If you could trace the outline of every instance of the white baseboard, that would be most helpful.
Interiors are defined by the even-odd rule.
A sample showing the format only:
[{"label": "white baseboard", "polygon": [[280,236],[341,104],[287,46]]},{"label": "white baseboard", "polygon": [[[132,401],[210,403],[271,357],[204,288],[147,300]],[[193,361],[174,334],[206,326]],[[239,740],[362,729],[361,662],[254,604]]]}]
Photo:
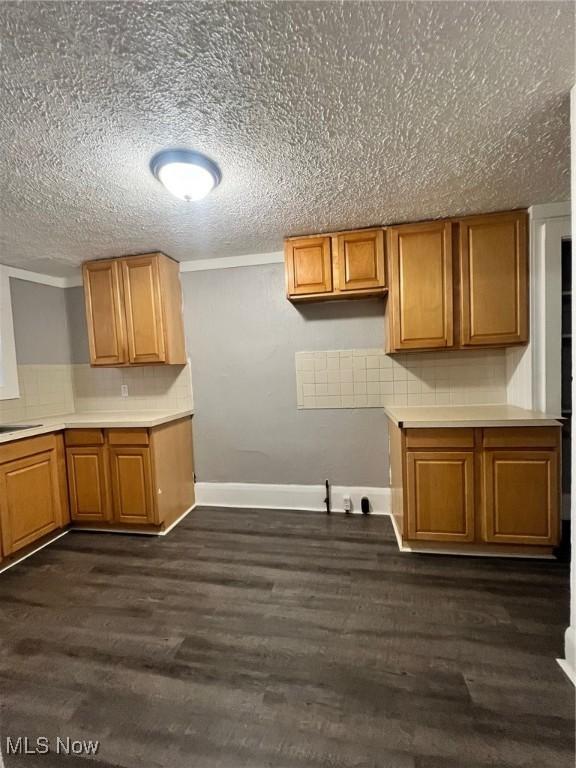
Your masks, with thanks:
[{"label": "white baseboard", "polygon": [[[4,572],[27,559],[41,550],[55,542],[58,539],[69,533],[69,529],[57,533],[52,537],[44,542],[39,546],[27,552],[26,554],[11,561],[7,564],[0,567],[0,573]],[[0,767],[1,768],[1,762]]]},{"label": "white baseboard", "polygon": [[157,534],[160,536],[165,536],[177,526],[190,512],[194,510],[197,504],[195,503],[184,512],[165,529]]},{"label": "white baseboard", "polygon": [[[195,485],[196,501],[197,506],[211,506],[253,508],[287,509],[316,511],[325,511],[325,489],[323,485],[285,485],[242,483],[213,483],[197,482]],[[331,509],[336,512],[343,512],[343,495],[350,495],[352,500],[352,510],[355,514],[360,512],[361,497],[366,496],[370,499],[372,514],[390,514],[390,489],[378,487],[353,487],[331,486]]]},{"label": "white baseboard", "polygon": [[136,526],[116,527],[112,528],[108,527],[97,527],[76,525],[68,531],[75,532],[104,533],[113,534],[143,536],[165,536],[175,528],[190,512],[194,510],[197,505],[196,503],[185,511],[164,530],[152,530],[140,529]]},{"label": "white baseboard", "polygon": [[569,626],[565,633],[565,659],[556,659],[567,676],[576,687],[576,626]]},{"label": "white baseboard", "polygon": [[568,678],[576,688],[576,671],[566,660],[562,659],[557,659],[557,662]]}]

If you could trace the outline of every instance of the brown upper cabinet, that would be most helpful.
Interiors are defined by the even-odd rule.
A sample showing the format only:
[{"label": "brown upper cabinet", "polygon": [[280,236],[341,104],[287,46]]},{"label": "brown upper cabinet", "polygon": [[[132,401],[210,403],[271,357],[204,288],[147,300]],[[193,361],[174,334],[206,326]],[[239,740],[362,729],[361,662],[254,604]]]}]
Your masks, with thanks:
[{"label": "brown upper cabinet", "polygon": [[388,243],[390,283],[390,291],[388,311],[390,316],[388,339],[389,350],[394,351],[416,349],[448,348],[453,346],[452,224],[448,222],[430,222],[388,228]]},{"label": "brown upper cabinet", "polygon": [[[389,293],[387,308],[387,352],[417,351],[515,345],[528,342],[528,258],[527,215],[524,210],[451,219],[285,239],[287,296],[293,302],[380,296]],[[110,341],[111,353],[105,348],[103,354],[114,354],[114,345]]]},{"label": "brown upper cabinet", "polygon": [[288,295],[292,298],[330,293],[332,289],[332,266],[331,245],[329,237],[314,237],[312,238],[303,238],[287,242],[285,248],[285,256],[288,286]]},{"label": "brown upper cabinet", "polygon": [[387,347],[389,352],[476,347],[503,346],[526,343],[528,339],[528,275],[527,216],[524,211],[476,216],[467,218],[388,228],[388,244],[390,280],[390,295],[387,310]]},{"label": "brown upper cabinet", "polygon": [[514,213],[479,216],[459,220],[460,239],[460,292],[461,346],[509,345],[528,342],[528,268],[527,245],[527,216],[523,211]]},{"label": "brown upper cabinet", "polygon": [[161,253],[150,254],[83,263],[83,271],[86,309],[91,365],[96,366],[117,366],[155,364],[186,364],[186,358],[182,312],[182,302],[178,263]]},{"label": "brown upper cabinet", "polygon": [[333,235],[327,235],[288,239],[285,243],[285,255],[287,290],[288,298],[293,301],[309,301],[323,299],[341,299],[383,295],[386,289],[385,268],[384,234],[381,228],[338,233]]}]

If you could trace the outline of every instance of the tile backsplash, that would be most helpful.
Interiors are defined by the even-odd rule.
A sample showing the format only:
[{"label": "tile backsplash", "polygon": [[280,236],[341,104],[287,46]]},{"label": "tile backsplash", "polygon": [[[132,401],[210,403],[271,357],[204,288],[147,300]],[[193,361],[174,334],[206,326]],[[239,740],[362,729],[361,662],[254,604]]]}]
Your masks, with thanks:
[{"label": "tile backsplash", "polygon": [[295,353],[296,368],[297,406],[302,409],[329,408],[364,408],[394,405],[494,404],[506,402],[506,350],[483,350],[430,352],[414,354],[386,355],[382,349],[348,349]]},{"label": "tile backsplash", "polygon": [[[193,408],[193,402],[190,366],[140,366],[132,368],[93,368],[86,364],[71,366],[73,380],[76,411],[121,411],[174,409],[188,410]],[[128,397],[121,397],[121,385],[126,385],[128,389]]]},{"label": "tile backsplash", "polygon": [[[147,410],[193,410],[193,402],[190,370],[189,366],[144,367],[116,369],[112,368],[92,368],[88,365],[18,365],[20,398],[0,401],[0,423],[31,422],[43,417],[57,416],[78,411],[124,411]],[[121,387],[124,383],[128,388],[128,397],[121,397]]]},{"label": "tile backsplash", "polygon": [[0,423],[32,421],[41,417],[56,416],[74,411],[74,397],[72,373],[71,366],[64,364],[56,365],[18,365],[18,372],[20,398],[0,401]]}]

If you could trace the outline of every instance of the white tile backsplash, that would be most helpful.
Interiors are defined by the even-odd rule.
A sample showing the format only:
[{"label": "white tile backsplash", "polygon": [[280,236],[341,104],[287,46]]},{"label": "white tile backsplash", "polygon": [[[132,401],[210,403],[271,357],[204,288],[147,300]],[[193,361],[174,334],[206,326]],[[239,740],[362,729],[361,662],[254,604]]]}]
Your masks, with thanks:
[{"label": "white tile backsplash", "polygon": [[74,399],[72,369],[70,365],[63,364],[59,365],[18,365],[18,371],[20,398],[0,401],[0,423],[22,422],[33,421],[42,417],[63,415],[74,411]]},{"label": "white tile backsplash", "polygon": [[[193,408],[193,402],[190,366],[142,366],[131,368],[93,368],[86,364],[71,366],[73,380],[76,411],[118,411],[178,409],[188,410]],[[128,397],[121,397],[121,385],[128,386]]]},{"label": "white tile backsplash", "polygon": [[[111,368],[92,368],[88,365],[18,365],[20,398],[0,401],[0,423],[31,422],[44,417],[54,416],[81,411],[119,411],[152,410],[193,410],[193,403],[190,366],[143,367],[115,369]],[[128,387],[128,397],[121,398],[121,387],[125,383]]]},{"label": "white tile backsplash", "polygon": [[354,408],[381,407],[385,405],[436,405],[493,404],[506,402],[506,350],[441,351],[390,356],[379,349],[355,349],[318,352],[297,352],[295,358],[298,408]]}]

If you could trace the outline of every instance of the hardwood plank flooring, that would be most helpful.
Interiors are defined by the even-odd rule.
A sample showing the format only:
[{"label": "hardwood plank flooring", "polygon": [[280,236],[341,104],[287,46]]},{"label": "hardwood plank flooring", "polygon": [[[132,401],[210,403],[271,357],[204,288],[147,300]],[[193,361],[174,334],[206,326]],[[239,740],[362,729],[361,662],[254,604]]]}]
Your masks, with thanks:
[{"label": "hardwood plank flooring", "polygon": [[[73,532],[0,576],[0,736],[46,737],[100,740],[100,749],[90,762],[100,768],[360,768],[574,768],[574,690],[554,660],[562,654],[563,632],[568,623],[568,567],[555,562],[399,554],[388,518],[267,510],[198,509],[165,538]],[[6,768],[88,765],[86,758],[61,755],[4,756]]]}]

